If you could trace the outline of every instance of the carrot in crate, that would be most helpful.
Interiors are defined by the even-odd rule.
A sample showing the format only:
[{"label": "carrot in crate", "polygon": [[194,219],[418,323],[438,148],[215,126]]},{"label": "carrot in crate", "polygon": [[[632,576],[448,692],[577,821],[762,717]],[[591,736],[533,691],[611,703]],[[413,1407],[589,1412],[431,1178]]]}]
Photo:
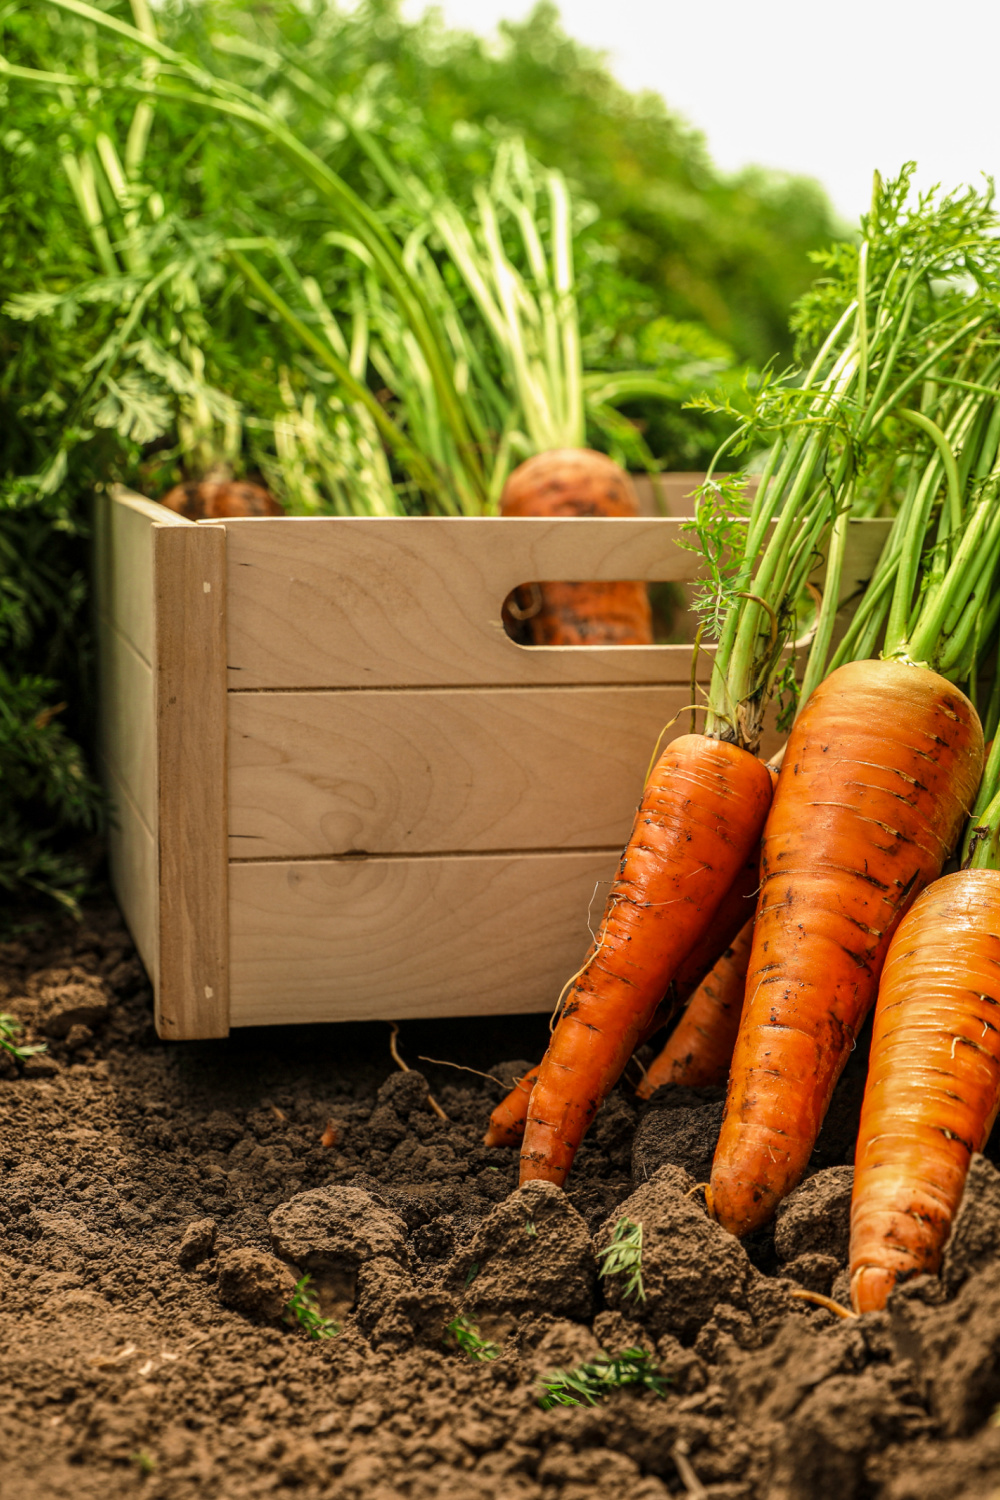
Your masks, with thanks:
[{"label": "carrot in crate", "polygon": [[278,516],[286,513],[279,501],[263,486],[252,482],[208,478],[201,481],[184,482],[175,486],[161,498],[159,503],[190,520],[231,518],[249,516]]},{"label": "carrot in crate", "polygon": [[[645,584],[631,581],[593,582],[540,582],[514,590],[514,609],[505,612],[522,622],[533,645],[645,645],[653,642],[651,609]],[[501,515],[515,517],[637,516],[638,504],[632,480],[618,464],[604,455],[581,447],[545,451],[523,462],[508,478],[501,499]]]}]

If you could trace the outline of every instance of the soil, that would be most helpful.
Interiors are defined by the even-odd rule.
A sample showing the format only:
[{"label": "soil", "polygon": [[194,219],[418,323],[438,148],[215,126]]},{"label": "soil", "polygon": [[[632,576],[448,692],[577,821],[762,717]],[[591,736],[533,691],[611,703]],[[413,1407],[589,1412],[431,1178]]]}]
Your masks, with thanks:
[{"label": "soil", "polygon": [[[0,1203],[1,1500],[244,1500],[285,1495],[301,1500],[580,1500],[611,1493],[633,1500],[684,1494],[722,1500],[994,1500],[1000,1485],[1000,1176],[989,1159],[976,1158],[941,1279],[910,1282],[883,1313],[845,1321],[792,1295],[802,1287],[844,1298],[851,1141],[864,1073],[863,1048],[851,1059],[808,1176],[768,1230],[743,1247],[707,1219],[699,1196],[721,1111],[719,1091],[660,1092],[641,1115],[626,1084],[606,1104],[579,1156],[569,1192],[538,1183],[516,1192],[514,1157],[480,1143],[499,1085],[430,1061],[419,1074],[394,1067],[384,1024],[243,1031],[222,1042],[163,1044],[152,1031],[150,990],[114,907],[91,907],[82,927],[36,915],[0,947],[0,1001],[48,1051],[20,1064],[0,1057],[4,1189]],[[544,1017],[406,1024],[399,1042],[410,1064],[422,1054],[508,1078],[544,1045]],[[632,1385],[593,1405],[539,1407],[540,1377],[631,1348],[645,1349],[657,1363],[663,1392]],[[641,1302],[623,1274],[599,1275],[613,1226],[623,1214],[643,1225]],[[314,1292],[326,1337],[316,1338],[286,1308],[304,1274]],[[498,1357],[480,1360],[458,1346],[452,1322],[461,1315]],[[431,1112],[428,1086],[448,1119]]]}]

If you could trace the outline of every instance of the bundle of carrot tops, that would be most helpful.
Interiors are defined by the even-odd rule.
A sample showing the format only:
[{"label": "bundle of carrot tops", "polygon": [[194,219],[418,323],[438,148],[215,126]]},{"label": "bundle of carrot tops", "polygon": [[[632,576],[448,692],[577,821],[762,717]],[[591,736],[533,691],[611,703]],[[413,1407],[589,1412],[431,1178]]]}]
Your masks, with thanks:
[{"label": "bundle of carrot tops", "polygon": [[[636,1049],[667,1021],[675,1025],[638,1092],[647,1097],[657,1086],[729,1082],[724,1117],[706,1197],[709,1214],[739,1237],[761,1227],[803,1176],[836,1083],[873,1004],[876,1008],[869,1075],[857,1148],[851,1242],[852,1298],[856,1312],[880,1308],[897,1280],[937,1269],[973,1152],[982,1149],[1000,1104],[1000,678],[997,666],[1000,542],[1000,246],[991,189],[912,197],[909,168],[890,184],[877,181],[858,245],[839,247],[797,313],[798,333],[812,360],[798,376],[765,384],[731,446],[767,454],[752,503],[741,480],[708,480],[701,490],[692,541],[707,562],[701,613],[716,641],[702,731],[674,739],[654,762],[591,949],[559,997],[546,1057],[493,1112],[487,1142],[521,1146],[521,1179],[564,1183],[584,1134]],[[843,574],[847,534],[855,518],[893,516],[878,564],[862,593]],[[793,721],[782,753],[768,766],[758,755],[766,710],[777,696]],[[809,577],[825,562],[821,593]]]}]

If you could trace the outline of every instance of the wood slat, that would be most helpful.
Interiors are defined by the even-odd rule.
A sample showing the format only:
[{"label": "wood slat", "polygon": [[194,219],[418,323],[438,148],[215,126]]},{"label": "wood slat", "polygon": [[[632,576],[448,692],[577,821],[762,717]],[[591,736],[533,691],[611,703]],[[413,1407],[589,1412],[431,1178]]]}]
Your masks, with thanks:
[{"label": "wood slat", "polygon": [[127,926],[155,990],[159,981],[159,900],[158,863],[156,842],[112,764],[102,757],[100,762],[103,780],[111,803],[111,819],[107,835],[108,857],[112,885]]},{"label": "wood slat", "polygon": [[586,917],[591,904],[597,921],[603,902],[604,882],[613,878],[619,850],[593,852],[428,859],[380,859],[233,865],[231,871],[231,1019],[234,1026],[319,1021],[529,1012],[552,1008],[564,983],[579,965],[590,941]]},{"label": "wood slat", "polygon": [[151,835],[155,835],[157,824],[157,781],[152,667],[138,653],[137,649],[104,618],[97,616],[99,718],[99,747],[103,758],[112,765]]},{"label": "wood slat", "polygon": [[384,853],[571,848],[621,844],[627,836],[654,746],[668,721],[677,718],[662,743],[689,731],[688,688],[590,688],[235,694],[230,698],[230,856],[234,858],[315,856],[356,852]]},{"label": "wood slat", "polygon": [[97,613],[114,624],[148,664],[152,662],[153,649],[152,596],[152,523],[191,529],[194,524],[153,502],[115,485],[110,493],[101,493],[95,497],[93,559],[95,605]]},{"label": "wood slat", "polygon": [[[521,648],[505,636],[500,617],[502,601],[514,586],[531,581],[607,579],[690,580],[698,574],[699,558],[677,546],[683,522],[675,519],[323,518],[257,518],[228,521],[228,654],[230,687],[238,689],[484,685],[501,686],[688,681],[690,666],[689,646]],[[881,545],[886,522],[858,522],[852,529],[846,577],[866,576]],[[710,655],[703,652],[699,673],[710,675]]]},{"label": "wood slat", "polygon": [[228,893],[226,764],[225,569],[226,532],[222,526],[199,524],[184,528],[153,526],[156,721],[160,905],[160,979],[156,1009],[157,1029],[163,1037],[208,1037],[228,1034]]}]

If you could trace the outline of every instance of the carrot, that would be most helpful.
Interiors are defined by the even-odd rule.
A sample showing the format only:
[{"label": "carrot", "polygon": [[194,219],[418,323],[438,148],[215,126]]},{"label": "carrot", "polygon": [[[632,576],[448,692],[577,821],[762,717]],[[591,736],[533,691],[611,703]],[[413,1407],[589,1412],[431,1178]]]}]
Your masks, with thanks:
[{"label": "carrot", "polygon": [[539,1071],[537,1066],[515,1082],[513,1089],[493,1110],[484,1139],[485,1146],[517,1148],[520,1144],[524,1131],[529,1099]]},{"label": "carrot", "polygon": [[892,933],[906,910],[922,889],[939,874],[974,796],[982,770],[983,736],[976,712],[964,694],[937,673],[898,659],[849,663],[837,669],[816,689],[792,728],[779,785],[763,837],[761,889],[744,1006],[707,1201],[710,1213],[731,1232],[742,1235],[767,1221],[778,1202],[802,1177],[837,1080],[873,999]]},{"label": "carrot", "polygon": [[[713,965],[737,934],[751,902],[755,902],[759,880],[759,846],[757,844],[743,865],[715,915],[707,932],[680,964],[651,1020],[638,1039],[638,1046],[672,1020],[678,1008],[688,999],[710,972]],[[516,1084],[509,1094],[494,1109],[484,1141],[485,1145],[517,1147],[523,1137],[529,1096],[538,1072],[536,1067]],[[768,769],[774,780],[777,776],[777,769],[769,765]],[[640,1086],[638,1095],[645,1097]]]},{"label": "carrot", "polygon": [[531,1096],[521,1156],[521,1182],[541,1178],[562,1184],[591,1119],[617,1080],[645,1027],[651,1022],[670,977],[708,925],[759,836],[771,797],[771,778],[762,762],[732,743],[689,734],[667,746],[648,780],[595,942],[580,972],[572,981]]},{"label": "carrot", "polygon": [[187,482],[175,486],[161,498],[161,504],[191,520],[251,516],[275,516],[284,514],[284,508],[268,490],[259,484],[245,481],[216,481],[207,479],[200,482]]},{"label": "carrot", "polygon": [[[641,645],[653,643],[651,612],[646,587],[642,582],[538,582],[514,591],[513,608],[505,605],[505,621],[511,634],[510,617],[525,623],[530,642],[537,645],[584,645],[588,644]],[[520,465],[508,478],[501,499],[501,515],[521,517],[637,516],[638,502],[632,480],[617,463],[603,455],[581,447],[541,452]]]},{"label": "carrot", "polygon": [[868,1076],[859,1132],[851,1216],[850,1262],[852,1303],[858,1313],[881,1309],[896,1282],[937,1270],[961,1195],[972,1153],[984,1147],[1000,1105],[1000,870],[970,869],[945,876],[925,891],[902,921],[890,945],[878,995]]},{"label": "carrot", "polygon": [[646,1100],[663,1084],[693,1087],[724,1083],[727,1077],[741,1017],[746,977],[753,937],[754,921],[752,917],[719,958],[713,968],[694,992],[676,1027],[662,1050],[650,1066],[636,1094]]}]

